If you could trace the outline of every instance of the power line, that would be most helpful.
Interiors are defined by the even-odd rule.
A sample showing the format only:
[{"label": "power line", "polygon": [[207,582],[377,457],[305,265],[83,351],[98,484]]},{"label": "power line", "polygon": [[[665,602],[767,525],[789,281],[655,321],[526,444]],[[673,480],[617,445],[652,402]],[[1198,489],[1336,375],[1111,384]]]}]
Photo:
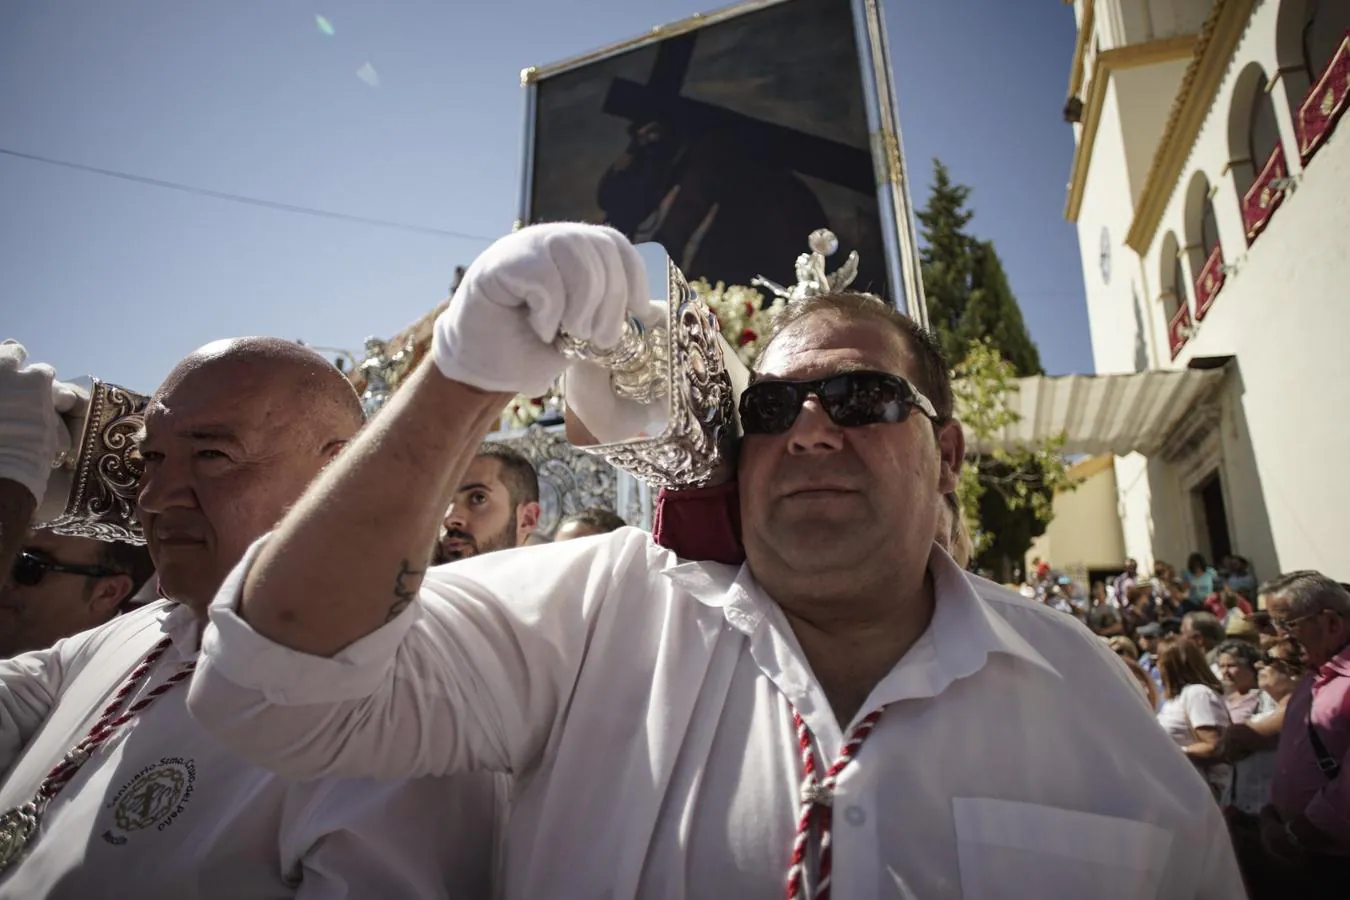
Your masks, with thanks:
[{"label": "power line", "polygon": [[217,199],[286,212],[423,234],[427,234],[490,243],[493,239],[484,236],[338,212],[209,189],[187,184],[71,162],[0,147],[0,154],[45,164]]}]

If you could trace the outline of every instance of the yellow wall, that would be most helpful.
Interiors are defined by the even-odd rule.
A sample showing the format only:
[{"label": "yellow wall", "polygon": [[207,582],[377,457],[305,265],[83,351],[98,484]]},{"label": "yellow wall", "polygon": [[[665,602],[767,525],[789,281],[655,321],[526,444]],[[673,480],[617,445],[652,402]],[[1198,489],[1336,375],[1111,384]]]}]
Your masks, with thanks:
[{"label": "yellow wall", "polygon": [[1068,574],[1080,576],[1090,569],[1120,569],[1124,559],[1124,538],[1118,511],[1115,474],[1112,455],[1104,454],[1083,460],[1070,468],[1069,474],[1078,484],[1077,490],[1058,493],[1053,501],[1054,518],[1043,535],[1034,541],[1026,556],[1028,569],[1033,558],[1049,561],[1055,568]]}]

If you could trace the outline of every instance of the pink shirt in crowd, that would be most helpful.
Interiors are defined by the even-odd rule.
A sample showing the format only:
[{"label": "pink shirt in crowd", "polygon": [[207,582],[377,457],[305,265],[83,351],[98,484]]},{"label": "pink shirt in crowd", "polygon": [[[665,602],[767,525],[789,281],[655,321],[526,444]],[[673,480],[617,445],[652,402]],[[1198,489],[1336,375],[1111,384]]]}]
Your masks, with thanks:
[{"label": "pink shirt in crowd", "polygon": [[[1337,841],[1343,854],[1350,855],[1350,645],[1299,684],[1289,699],[1277,752],[1276,769],[1271,791],[1271,801],[1285,821],[1302,814],[1323,833]],[[1330,781],[1320,769],[1307,728],[1311,712],[1311,720],[1327,752],[1342,765],[1339,777]]]}]

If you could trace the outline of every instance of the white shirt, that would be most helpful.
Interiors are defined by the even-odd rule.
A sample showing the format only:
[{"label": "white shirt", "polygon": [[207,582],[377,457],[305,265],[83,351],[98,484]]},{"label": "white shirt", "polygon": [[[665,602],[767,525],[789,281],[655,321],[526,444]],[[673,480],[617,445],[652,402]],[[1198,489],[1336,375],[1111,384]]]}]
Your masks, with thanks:
[{"label": "white shirt", "polygon": [[1197,742],[1194,729],[1205,727],[1225,729],[1231,724],[1230,715],[1223,697],[1219,692],[1204,684],[1197,683],[1184,686],[1178,696],[1164,701],[1157,715],[1158,722],[1166,733],[1178,746],[1185,747]]},{"label": "white shirt", "polygon": [[[256,635],[234,610],[253,550],[226,582],[213,607],[189,706],[212,731],[259,762],[286,772],[403,775],[490,768],[517,776],[504,861],[506,897],[782,898],[797,814],[800,759],[788,700],[797,706],[830,760],[839,752],[843,734],[782,613],[745,568],[680,561],[633,528],[609,535],[476,557],[430,571],[411,610],[331,658],[307,657]],[[963,572],[937,549],[930,560],[937,600],[931,627],[874,690],[857,717],[886,705],[878,725],[839,780],[834,802],[833,895],[840,898],[1235,898],[1243,894],[1224,823],[1202,780],[1159,730],[1125,667],[1077,622]]]},{"label": "white shirt", "polygon": [[[328,781],[295,784],[247,763],[215,741],[187,714],[185,683],[164,694],[96,751],[51,803],[27,855],[0,877],[0,900],[88,900],[101,897],[174,900],[304,898],[478,898],[489,894],[498,792],[491,776],[425,779],[412,782]],[[86,734],[133,668],[167,633],[174,641],[127,707],[197,654],[199,625],[191,610],[161,601],[61,642],[51,649],[0,662],[0,810],[28,802],[48,771]]]}]

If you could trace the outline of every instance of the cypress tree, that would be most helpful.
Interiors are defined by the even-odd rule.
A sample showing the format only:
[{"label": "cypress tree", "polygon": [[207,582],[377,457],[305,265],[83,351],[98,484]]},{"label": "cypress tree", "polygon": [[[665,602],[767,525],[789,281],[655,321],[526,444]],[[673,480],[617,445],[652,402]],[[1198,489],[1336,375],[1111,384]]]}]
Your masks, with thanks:
[{"label": "cypress tree", "polygon": [[[924,243],[920,256],[930,327],[935,332],[951,364],[957,365],[968,358],[974,341],[983,341],[1010,365],[1015,377],[1043,374],[1038,351],[1027,330],[1021,311],[992,242],[978,240],[966,230],[974,214],[967,206],[971,189],[953,182],[946,166],[935,158],[933,186],[925,207],[917,213]],[[1044,471],[1043,453],[998,454],[967,461],[979,471],[977,494],[966,507],[968,516],[978,511],[978,520],[977,565],[1006,578],[1009,568],[1019,567],[1032,539],[1044,532],[1057,473]],[[1023,485],[1014,493],[1008,486]],[[1043,495],[1033,501],[1031,494]]]}]

